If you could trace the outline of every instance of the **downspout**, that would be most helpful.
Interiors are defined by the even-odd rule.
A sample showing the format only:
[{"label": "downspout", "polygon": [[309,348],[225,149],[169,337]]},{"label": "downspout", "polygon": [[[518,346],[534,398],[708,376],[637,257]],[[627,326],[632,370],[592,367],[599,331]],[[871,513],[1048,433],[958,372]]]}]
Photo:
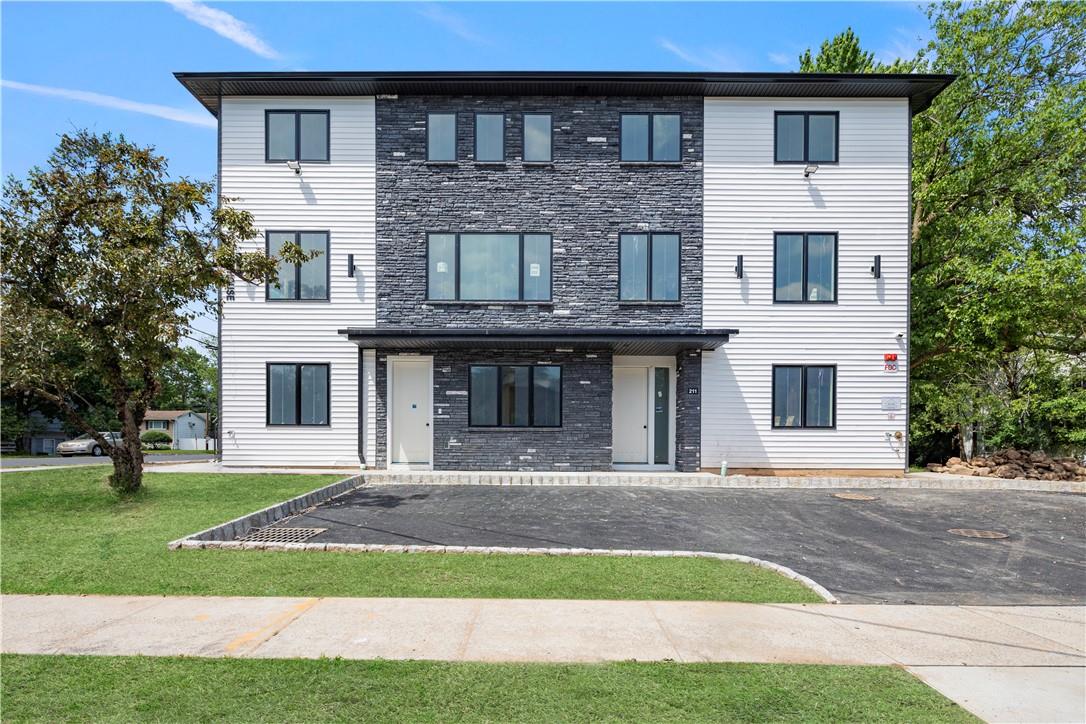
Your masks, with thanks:
[{"label": "downspout", "polygon": [[908,474],[910,454],[911,390],[911,335],[912,331],[911,318],[911,274],[913,241],[911,237],[913,222],[912,170],[913,158],[913,146],[912,141],[913,115],[910,110],[908,118],[907,151],[907,196],[908,210],[906,276],[907,304],[906,333],[906,361],[905,365],[906,385],[905,426],[903,441],[904,458],[903,463],[903,474]]},{"label": "downspout", "polygon": [[[217,420],[215,433],[216,439],[216,462],[221,464],[222,458],[223,436],[222,431],[223,423],[223,292],[221,286],[217,291],[217,381],[218,385],[217,396]],[[222,190],[222,118],[223,114],[221,80],[218,85],[217,144],[216,203],[216,209],[221,208]]]}]

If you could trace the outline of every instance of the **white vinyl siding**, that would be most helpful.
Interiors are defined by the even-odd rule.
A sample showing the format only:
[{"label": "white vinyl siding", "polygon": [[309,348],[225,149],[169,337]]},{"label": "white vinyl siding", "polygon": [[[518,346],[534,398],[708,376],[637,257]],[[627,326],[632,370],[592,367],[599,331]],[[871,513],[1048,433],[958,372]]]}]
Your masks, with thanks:
[{"label": "white vinyl siding", "polygon": [[[223,321],[223,460],[225,465],[275,465],[330,466],[359,464],[359,348],[337,333],[340,328],[375,325],[375,141],[373,97],[229,97],[222,100],[222,196],[253,215],[259,235],[247,244],[254,250],[263,250],[265,230],[327,230],[329,234],[329,301],[265,301],[264,285],[235,282],[235,300],[225,302]],[[329,364],[330,425],[320,427],[269,427],[266,423],[266,364],[277,362]],[[283,163],[264,163],[264,110],[278,109],[330,111],[330,163],[301,163],[302,175],[297,175]],[[357,270],[354,277],[347,276],[347,254],[353,254]]]},{"label": "white vinyl siding", "polygon": [[[723,458],[731,468],[805,468],[904,469],[904,446],[886,435],[906,431],[906,340],[895,335],[907,332],[908,219],[908,107],[906,99],[840,99],[706,98],[705,105],[703,326],[737,328],[740,332],[717,351],[704,354],[702,389],[702,466],[717,467]],[[773,232],[837,232],[837,302],[833,304],[774,304]],[[772,366],[776,365],[836,365],[836,429],[772,429]],[[807,180],[801,166],[774,164],[774,111],[840,111],[838,165],[823,165]],[[881,407],[883,397],[900,397],[901,407],[893,421]],[[883,354],[897,353],[900,372],[884,372]],[[882,255],[882,279],[874,280],[870,271],[875,255]],[[735,278],[736,256],[743,255],[744,278]]]}]

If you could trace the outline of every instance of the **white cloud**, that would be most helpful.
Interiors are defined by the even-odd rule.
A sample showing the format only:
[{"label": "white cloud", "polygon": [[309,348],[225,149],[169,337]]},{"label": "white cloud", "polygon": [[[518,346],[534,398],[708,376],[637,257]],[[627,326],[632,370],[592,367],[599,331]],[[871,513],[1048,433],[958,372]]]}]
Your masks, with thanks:
[{"label": "white cloud", "polygon": [[740,64],[733,54],[717,49],[707,49],[693,50],[680,46],[666,38],[659,38],[657,42],[660,47],[668,51],[688,64],[700,68],[716,71],[736,71],[741,70]]},{"label": "white cloud", "polygon": [[770,52],[768,55],[768,59],[772,64],[780,67],[789,68],[796,64],[796,54],[792,54],[784,52]]},{"label": "white cloud", "polygon": [[897,27],[894,32],[894,36],[888,40],[887,46],[876,52],[875,57],[876,61],[886,64],[890,64],[899,59],[906,60],[913,60],[921,48],[925,46],[926,42],[917,31],[911,31],[903,27]]},{"label": "white cloud", "polygon": [[205,112],[194,112],[168,106],[138,102],[112,96],[91,92],[37,85],[8,80],[0,80],[1,87],[47,96],[59,97],[103,107],[139,113],[178,122],[204,127],[215,128],[217,124],[216,120]]},{"label": "white cloud", "polygon": [[209,29],[223,37],[241,46],[262,57],[274,60],[282,56],[256,34],[247,24],[227,12],[210,7],[194,0],[166,0],[174,9],[190,20]]},{"label": "white cloud", "polygon": [[440,5],[426,3],[419,8],[415,8],[415,12],[422,17],[443,27],[450,32],[464,40],[474,43],[488,43],[487,39],[474,30],[462,16]]}]

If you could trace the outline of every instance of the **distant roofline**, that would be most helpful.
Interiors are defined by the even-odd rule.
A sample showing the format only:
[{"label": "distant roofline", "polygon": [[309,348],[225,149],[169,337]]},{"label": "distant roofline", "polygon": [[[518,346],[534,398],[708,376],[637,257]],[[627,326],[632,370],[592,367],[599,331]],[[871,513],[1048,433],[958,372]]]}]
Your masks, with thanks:
[{"label": "distant roofline", "polygon": [[214,115],[218,116],[219,96],[290,95],[380,95],[405,94],[463,95],[569,95],[692,96],[908,98],[913,115],[927,108],[933,99],[957,77],[949,74],[846,74],[755,72],[729,73],[609,71],[310,71],[302,72],[178,72],[173,75]]}]

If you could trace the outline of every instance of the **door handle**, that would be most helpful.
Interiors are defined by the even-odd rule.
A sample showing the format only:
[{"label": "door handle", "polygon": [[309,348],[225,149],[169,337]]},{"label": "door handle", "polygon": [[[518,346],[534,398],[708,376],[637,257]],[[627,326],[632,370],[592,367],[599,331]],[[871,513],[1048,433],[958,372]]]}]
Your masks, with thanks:
[{"label": "door handle", "polygon": [[643,429],[647,429],[647,424],[645,425],[643,425]]}]

